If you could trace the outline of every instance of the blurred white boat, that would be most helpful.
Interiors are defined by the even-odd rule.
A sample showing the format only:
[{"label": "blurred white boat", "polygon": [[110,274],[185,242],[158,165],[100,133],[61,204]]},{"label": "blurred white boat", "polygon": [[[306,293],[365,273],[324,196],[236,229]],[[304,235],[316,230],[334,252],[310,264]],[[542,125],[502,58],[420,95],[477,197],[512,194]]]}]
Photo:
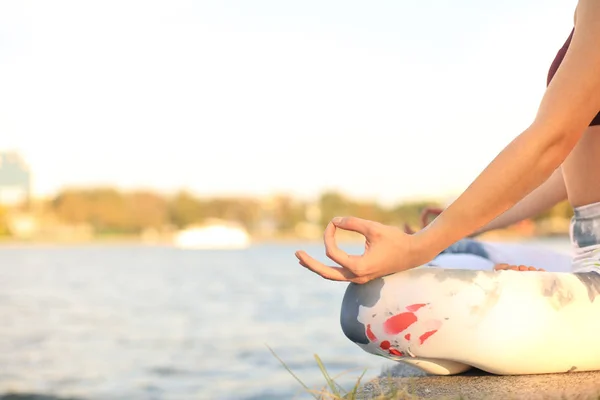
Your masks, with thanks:
[{"label": "blurred white boat", "polygon": [[173,239],[173,243],[176,247],[190,249],[242,249],[250,247],[250,237],[245,229],[240,225],[226,221],[216,220],[211,220],[202,225],[189,227],[176,233]]}]

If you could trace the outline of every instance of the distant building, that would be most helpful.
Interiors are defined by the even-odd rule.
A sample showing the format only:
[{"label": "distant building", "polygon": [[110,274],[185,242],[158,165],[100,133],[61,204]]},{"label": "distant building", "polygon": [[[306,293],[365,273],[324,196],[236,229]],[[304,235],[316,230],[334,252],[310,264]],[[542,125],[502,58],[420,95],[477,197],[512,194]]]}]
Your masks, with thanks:
[{"label": "distant building", "polygon": [[0,205],[13,206],[25,204],[29,204],[31,193],[31,172],[23,159],[17,152],[0,152]]}]

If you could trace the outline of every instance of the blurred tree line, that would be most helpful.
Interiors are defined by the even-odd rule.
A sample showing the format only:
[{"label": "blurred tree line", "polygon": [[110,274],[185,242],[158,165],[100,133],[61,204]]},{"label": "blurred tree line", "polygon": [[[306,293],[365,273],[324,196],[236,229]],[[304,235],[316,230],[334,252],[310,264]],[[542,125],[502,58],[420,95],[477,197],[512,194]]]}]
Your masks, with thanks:
[{"label": "blurred tree line", "polygon": [[[298,226],[307,222],[322,228],[335,216],[350,215],[401,227],[406,223],[415,229],[420,228],[420,215],[424,208],[442,206],[431,201],[407,202],[387,207],[373,202],[355,200],[334,191],[324,193],[314,202],[307,202],[283,195],[264,200],[252,198],[228,197],[202,198],[185,191],[169,195],[163,195],[150,191],[120,191],[113,188],[66,189],[42,204],[44,213],[65,224],[75,226],[84,225],[90,227],[94,233],[100,235],[139,234],[149,229],[160,230],[180,229],[205,222],[209,219],[220,219],[236,222],[244,226],[251,235],[294,235]],[[572,212],[568,202],[563,202],[537,217],[536,221],[548,218],[571,218]],[[0,208],[0,237],[9,234],[8,223],[9,211]]]},{"label": "blurred tree line", "polygon": [[[139,191],[125,192],[112,188],[95,188],[91,189],[73,189],[62,191],[46,204],[46,209],[56,216],[61,222],[74,225],[89,224],[97,234],[137,234],[149,228],[159,229],[170,227],[179,229],[198,224],[214,218],[237,222],[244,226],[250,233],[258,233],[268,227],[277,234],[292,234],[299,223],[311,222],[324,227],[334,216],[351,215],[384,223],[401,226],[405,223],[418,225],[421,211],[428,206],[439,206],[428,202],[404,203],[387,208],[373,202],[356,201],[336,192],[323,193],[316,202],[309,203],[287,196],[277,196],[265,201],[252,198],[202,198],[185,191],[170,196],[162,195],[149,191]],[[317,217],[311,217],[310,208],[319,210]]]},{"label": "blurred tree line", "polygon": [[148,229],[162,229],[166,227],[179,228],[202,223],[209,218],[216,218],[239,222],[249,230],[253,230],[261,212],[260,204],[255,199],[228,198],[200,199],[185,191],[180,192],[173,196],[165,196],[149,191],[122,192],[112,188],[95,188],[97,189],[65,190],[50,201],[47,208],[63,222],[71,225],[89,224],[97,234],[136,234]]}]

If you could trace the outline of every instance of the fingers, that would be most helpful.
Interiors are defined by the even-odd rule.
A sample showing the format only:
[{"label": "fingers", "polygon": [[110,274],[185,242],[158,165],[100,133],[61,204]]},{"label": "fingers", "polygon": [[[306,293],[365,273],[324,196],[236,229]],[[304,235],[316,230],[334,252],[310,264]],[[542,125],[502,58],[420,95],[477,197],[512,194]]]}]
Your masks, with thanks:
[{"label": "fingers", "polygon": [[370,233],[375,222],[372,221],[354,217],[337,217],[332,219],[331,223],[336,227],[346,230],[355,232],[361,234],[366,237],[368,237]]},{"label": "fingers", "polygon": [[538,268],[540,269],[531,266],[519,265],[499,264],[494,265],[494,270],[503,270],[524,271],[540,271],[544,272],[546,271],[542,268]]},{"label": "fingers", "polygon": [[411,234],[411,235],[415,233],[414,229],[413,231],[412,229],[409,225],[405,223],[404,226],[404,232],[407,234]]},{"label": "fingers", "polygon": [[519,268],[523,267],[526,269],[519,269],[522,271],[538,271],[545,272],[545,269],[541,268],[537,268],[530,266],[528,267],[524,266],[520,266]]},{"label": "fingers", "polygon": [[338,247],[335,238],[336,227],[332,222],[327,225],[324,234],[324,241],[326,253],[327,257],[329,258],[338,264],[345,267],[352,267],[348,264],[351,264],[349,255],[342,250]]},{"label": "fingers", "polygon": [[361,234],[367,238],[372,231],[372,225],[375,224],[371,221],[353,217],[337,217],[332,220],[325,229],[324,238],[325,248],[327,257],[348,270],[353,273],[357,272],[360,257],[354,257],[349,255],[338,247],[335,238],[335,232],[338,227],[342,229],[356,232]]},{"label": "fingers", "polygon": [[326,279],[334,281],[351,281],[357,277],[350,271],[344,268],[327,266],[324,264],[316,260],[303,251],[296,252],[296,256],[299,260],[299,264]]}]

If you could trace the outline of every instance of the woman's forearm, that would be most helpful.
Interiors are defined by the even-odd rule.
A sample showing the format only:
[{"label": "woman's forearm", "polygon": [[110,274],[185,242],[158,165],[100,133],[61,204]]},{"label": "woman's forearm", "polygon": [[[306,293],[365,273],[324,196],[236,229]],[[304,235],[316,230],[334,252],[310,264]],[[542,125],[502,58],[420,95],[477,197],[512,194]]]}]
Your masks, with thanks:
[{"label": "woman's forearm", "polygon": [[533,124],[507,146],[458,199],[427,227],[411,237],[411,265],[419,265],[432,259],[441,251],[456,241],[473,233],[509,209],[549,178],[571,152],[600,108],[600,48],[598,44],[600,37],[600,0],[578,0],[577,15],[572,41],[559,68],[545,92]]},{"label": "woman's forearm", "polygon": [[549,209],[563,200],[567,199],[567,193],[561,168],[557,168],[554,172],[546,181],[510,209],[493,220],[483,227],[475,231],[474,235],[481,234],[492,230],[504,228],[528,218],[535,216]]},{"label": "woman's forearm", "polygon": [[471,234],[487,224],[495,218],[509,209],[548,179],[564,160],[576,143],[580,135],[563,133],[547,127],[534,124],[509,144],[456,201],[452,204],[427,227],[415,235],[414,244],[417,264],[428,261],[441,251],[458,240]]}]

